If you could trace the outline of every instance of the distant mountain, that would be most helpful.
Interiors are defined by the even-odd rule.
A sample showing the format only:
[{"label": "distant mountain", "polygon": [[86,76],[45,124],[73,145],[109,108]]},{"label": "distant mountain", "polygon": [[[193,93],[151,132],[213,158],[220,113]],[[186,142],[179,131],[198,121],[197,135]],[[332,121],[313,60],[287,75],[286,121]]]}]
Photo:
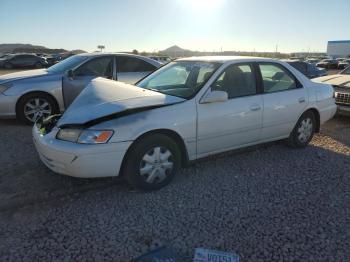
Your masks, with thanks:
[{"label": "distant mountain", "polygon": [[[12,44],[0,44],[0,54],[13,53],[50,53],[48,54],[57,53],[63,53],[68,52],[67,50],[63,49],[53,49],[42,46],[37,45],[25,44],[21,44],[16,43]],[[71,50],[73,51],[68,51],[76,54],[80,53],[84,53],[87,51],[81,50]]]},{"label": "distant mountain", "polygon": [[174,45],[164,50],[159,52],[161,54],[166,55],[171,57],[188,56],[193,55],[194,52],[190,50],[184,49],[176,45]]},{"label": "distant mountain", "polygon": [[10,53],[14,51],[14,50],[19,48],[41,49],[45,49],[45,47],[44,46],[40,46],[28,44],[20,44],[14,43],[16,44],[0,44],[0,53]]},{"label": "distant mountain", "polygon": [[177,53],[183,52],[187,52],[191,50],[187,50],[179,47],[180,46],[174,45],[160,52],[166,52],[164,53],[169,52],[175,53],[179,52]]}]

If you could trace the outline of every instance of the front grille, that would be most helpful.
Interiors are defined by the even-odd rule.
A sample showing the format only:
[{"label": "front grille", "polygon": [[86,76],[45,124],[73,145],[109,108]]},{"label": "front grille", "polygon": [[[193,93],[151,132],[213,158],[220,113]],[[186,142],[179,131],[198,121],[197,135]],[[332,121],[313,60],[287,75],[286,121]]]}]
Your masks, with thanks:
[{"label": "front grille", "polygon": [[339,104],[349,104],[350,106],[350,94],[342,93],[337,93],[336,96],[336,103]]}]

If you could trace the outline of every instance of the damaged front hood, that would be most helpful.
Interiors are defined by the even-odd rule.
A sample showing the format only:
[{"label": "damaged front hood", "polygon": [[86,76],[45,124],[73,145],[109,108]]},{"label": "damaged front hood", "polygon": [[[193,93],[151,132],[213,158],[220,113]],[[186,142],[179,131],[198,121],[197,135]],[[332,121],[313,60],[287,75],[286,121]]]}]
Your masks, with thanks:
[{"label": "damaged front hood", "polygon": [[145,108],[144,109],[159,107],[173,104],[185,101],[185,99],[176,97],[145,89],[135,86],[102,78],[96,78],[87,86],[68,108],[56,125],[59,127],[70,125],[83,125],[101,118],[111,119],[107,116],[117,116],[122,112]]}]

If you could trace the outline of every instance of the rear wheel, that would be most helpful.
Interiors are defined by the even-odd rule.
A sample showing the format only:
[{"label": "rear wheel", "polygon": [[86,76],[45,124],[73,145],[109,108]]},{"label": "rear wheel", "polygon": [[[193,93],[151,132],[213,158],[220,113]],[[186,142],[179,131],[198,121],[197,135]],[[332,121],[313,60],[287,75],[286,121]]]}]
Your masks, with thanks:
[{"label": "rear wheel", "polygon": [[135,188],[141,190],[157,190],[168,184],[173,178],[180,167],[180,151],[176,143],[172,139],[165,135],[159,134],[153,134],[145,137],[134,145],[126,157],[125,167],[123,171],[125,177],[129,184]]},{"label": "rear wheel", "polygon": [[20,99],[17,105],[17,118],[23,123],[30,125],[36,122],[39,118],[44,117],[44,118],[50,116],[50,115],[59,113],[59,109],[56,102],[53,98],[48,95],[41,93],[33,93],[24,96]]},{"label": "rear wheel", "polygon": [[38,62],[33,66],[38,69],[39,69],[43,67],[41,63],[39,62]]},{"label": "rear wheel", "polygon": [[288,139],[288,143],[291,147],[300,148],[306,147],[312,139],[316,129],[316,123],[315,116],[312,112],[308,111],[309,112],[306,112],[301,116],[293,130]]}]

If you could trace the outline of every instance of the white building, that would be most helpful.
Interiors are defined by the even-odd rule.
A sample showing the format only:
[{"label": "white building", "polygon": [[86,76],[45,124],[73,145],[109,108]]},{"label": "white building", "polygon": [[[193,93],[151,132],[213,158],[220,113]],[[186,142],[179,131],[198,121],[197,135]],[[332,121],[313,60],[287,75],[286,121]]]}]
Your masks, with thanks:
[{"label": "white building", "polygon": [[327,50],[327,55],[334,58],[345,57],[350,57],[350,40],[345,40],[341,41],[328,41]]}]

